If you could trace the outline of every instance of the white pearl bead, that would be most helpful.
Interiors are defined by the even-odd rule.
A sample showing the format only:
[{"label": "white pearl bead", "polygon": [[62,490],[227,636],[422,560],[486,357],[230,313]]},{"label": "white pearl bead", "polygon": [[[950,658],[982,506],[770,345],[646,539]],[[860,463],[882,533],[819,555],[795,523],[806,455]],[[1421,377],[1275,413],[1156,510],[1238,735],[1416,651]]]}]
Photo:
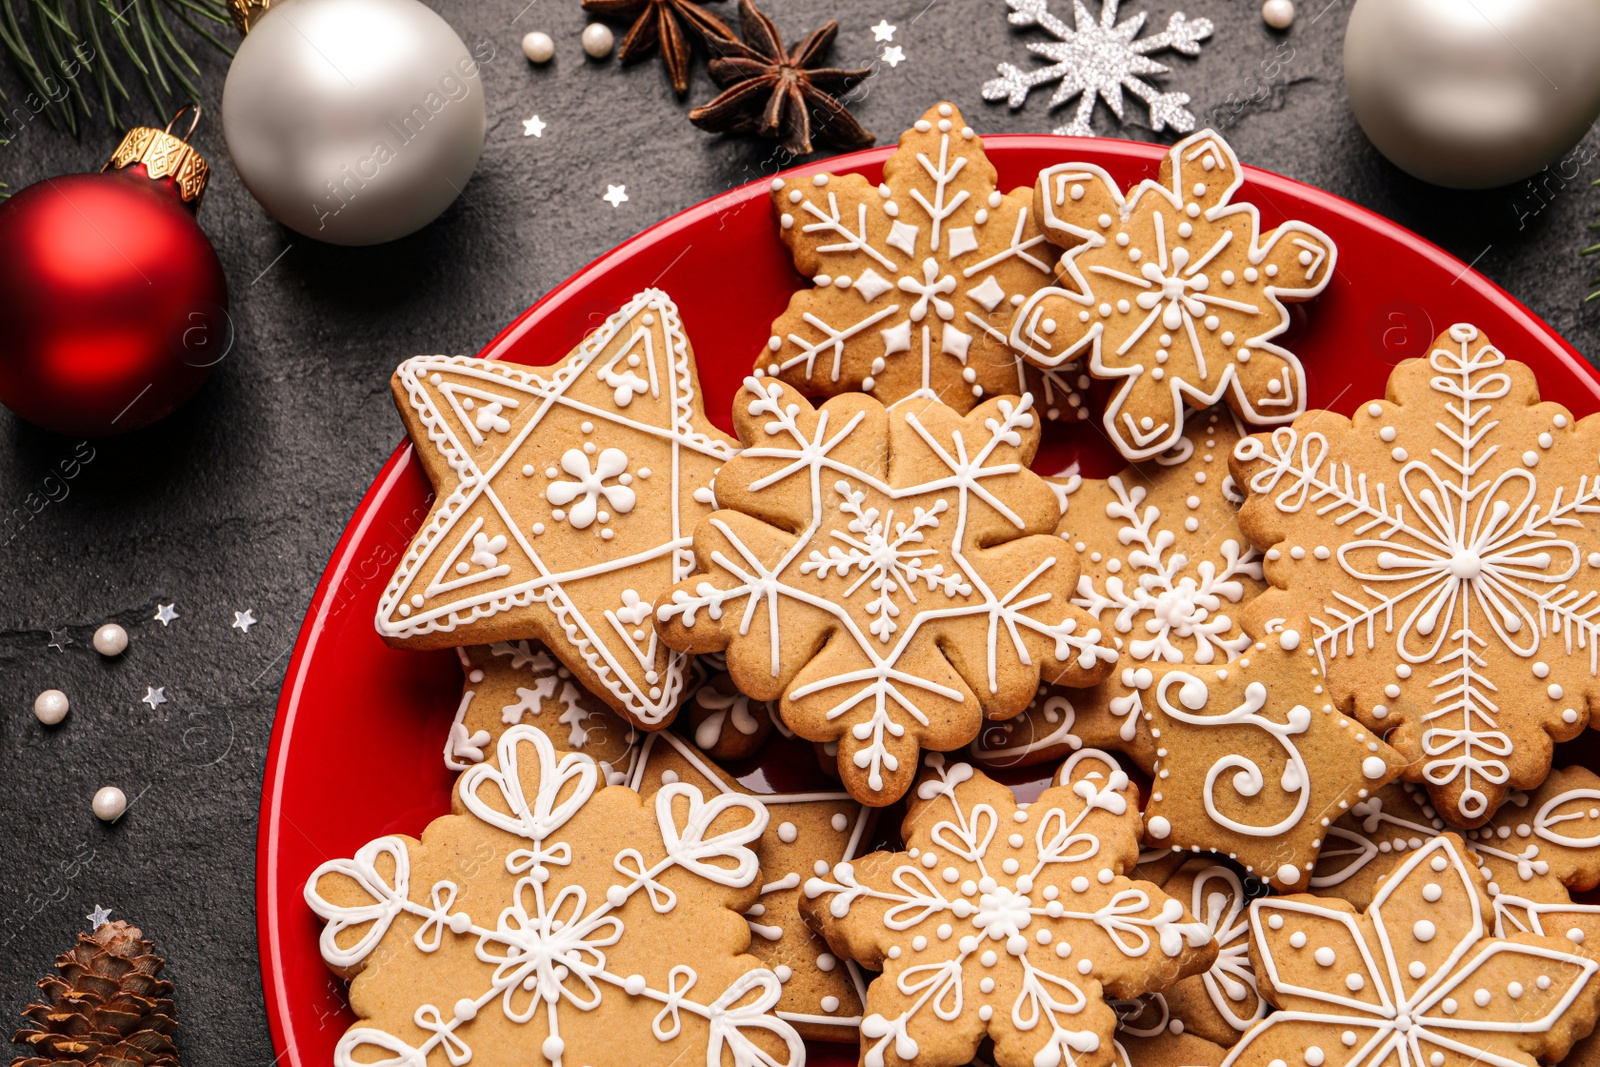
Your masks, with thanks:
[{"label": "white pearl bead", "polygon": [[49,689],[42,692],[36,697],[33,707],[34,713],[40,722],[47,725],[58,725],[66,716],[69,710],[69,702],[67,697],[61,690]]},{"label": "white pearl bead", "polygon": [[103,821],[109,822],[118,819],[127,809],[127,798],[123,791],[115,786],[105,786],[96,792],[92,802],[93,813]]},{"label": "white pearl bead", "polygon": [[1295,9],[1292,0],[1265,0],[1262,9],[1262,18],[1270,28],[1280,30],[1287,29],[1292,23],[1295,17]]},{"label": "white pearl bead", "polygon": [[537,64],[547,63],[554,55],[554,41],[546,32],[534,31],[525,35],[521,43],[522,50],[528,59]]},{"label": "white pearl bead", "polygon": [[128,646],[129,640],[127,632],[121,625],[114,623],[106,623],[97,629],[93,637],[93,644],[96,651],[105,656],[116,656],[125,651]]},{"label": "white pearl bead", "polygon": [[583,30],[581,38],[583,49],[590,57],[601,59],[610,55],[614,45],[614,35],[609,27],[601,23],[591,23]]}]

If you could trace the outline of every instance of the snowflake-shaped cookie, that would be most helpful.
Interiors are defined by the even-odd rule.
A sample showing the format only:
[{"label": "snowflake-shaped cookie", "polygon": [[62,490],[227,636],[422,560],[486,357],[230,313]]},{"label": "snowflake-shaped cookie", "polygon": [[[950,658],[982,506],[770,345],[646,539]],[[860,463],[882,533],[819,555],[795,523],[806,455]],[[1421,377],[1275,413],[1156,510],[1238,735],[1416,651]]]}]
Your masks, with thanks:
[{"label": "snowflake-shaped cookie", "polygon": [[401,364],[392,386],[419,459],[438,493],[433,512],[407,551],[380,602],[376,627],[391,644],[424,649],[536,638],[553,651],[586,689],[647,730],[669,722],[684,694],[686,658],[659,645],[649,621],[657,596],[693,571],[690,533],[712,507],[711,481],[734,448],[704,416],[693,359],[676,307],[666,293],[651,289],[638,294],[561,362],[551,367],[533,367],[461,357],[421,356]]},{"label": "snowflake-shaped cookie", "polygon": [[1039,174],[1035,206],[1048,233],[1065,248],[1057,268],[1060,285],[1035,292],[1013,318],[1008,342],[1030,362],[1047,369],[1087,356],[1090,375],[1119,383],[1102,416],[1107,432],[1124,456],[1134,461],[1158,455],[1178,443],[1187,407],[1201,408],[1224,400],[1249,423],[1270,425],[1290,421],[1305,410],[1305,376],[1298,358],[1272,341],[1290,324],[1285,303],[1309,299],[1323,290],[1332,275],[1337,255],[1330,238],[1306,223],[1291,220],[1264,234],[1256,206],[1232,200],[1244,179],[1232,147],[1208,129],[1176,143],[1163,162],[1158,180],[1141,181],[1126,199],[1107,171],[1088,163],[1061,163]]},{"label": "snowflake-shaped cookie", "polygon": [[767,812],[758,801],[728,793],[710,797],[688,784],[665,785],[648,804],[628,787],[599,788],[599,765],[580,751],[559,757],[543,732],[522,724],[501,735],[494,757],[463,772],[457,783],[454,814],[433,821],[419,840],[389,835],[316,869],[304,890],[308,904],[325,923],[320,948],[328,965],[352,976],[351,1004],[359,1020],[339,1039],[335,1065],[464,1063],[546,1065],[620,1063],[666,1066],[701,1060],[711,1067],[799,1067],[805,1055],[797,1032],[771,1012],[782,991],[778,978],[745,951],[750,931],[739,913],[756,900],[759,869],[751,844],[766,830]]},{"label": "snowflake-shaped cookie", "polygon": [[521,641],[457,649],[466,682],[445,746],[444,761],[448,769],[460,772],[484,760],[507,728],[526,722],[549,737],[557,753],[579,750],[596,759],[606,785],[624,784],[629,779],[640,733],[602,701],[579,686],[568,671],[538,642]]},{"label": "snowflake-shaped cookie", "polygon": [[[1050,283],[1054,251],[1036,221],[1031,189],[1002,194],[979,139],[951,104],[933,107],[901,139],[876,188],[860,175],[779,178],[772,181],[772,200],[797,269],[814,284],[794,294],[785,313],[774,323],[768,347],[756,360],[755,373],[776,377],[815,396],[862,390],[889,404],[911,397],[937,399],[963,413],[987,397],[1034,391],[1053,418],[1080,409],[1077,368],[1053,367],[1043,383],[1005,347],[1005,327],[1011,312],[1036,290]],[[973,342],[986,335],[999,342],[978,351]]]},{"label": "snowflake-shaped cookie", "polygon": [[1091,1067],[1113,1063],[1116,1017],[1103,996],[1130,998],[1204,969],[1214,955],[1210,931],[1154,885],[1127,877],[1137,858],[1137,790],[1109,755],[1089,749],[1074,755],[1062,772],[1063,785],[1047,789],[1031,805],[1020,806],[1010,791],[965,763],[951,764],[931,753],[901,829],[907,852],[873,854],[806,881],[807,913],[838,951],[883,974],[868,987],[867,1014],[861,1025],[863,1065],[918,1064],[934,1067],[967,1063],[986,1034],[993,1039],[998,1067],[1068,1064]]},{"label": "snowflake-shaped cookie", "polygon": [[[1482,826],[1460,834],[1488,879],[1488,892],[1498,901],[1503,894],[1536,901],[1567,902],[1568,890],[1583,891],[1600,884],[1600,776],[1583,766],[1555,770],[1532,792],[1512,792],[1495,816]],[[1396,782],[1353,806],[1332,828],[1310,885],[1312,890],[1342,897],[1360,906],[1370,900],[1379,880],[1403,860],[1406,854],[1448,828],[1420,785]]]},{"label": "snowflake-shaped cookie", "polygon": [[[1057,532],[1075,551],[1081,567],[1075,603],[1091,614],[1119,648],[1118,672],[1086,693],[1053,692],[1031,705],[1023,717],[986,727],[972,752],[986,766],[1027,765],[1061,758],[1074,747],[1063,732],[1069,729],[1086,744],[1128,752],[1147,771],[1153,766],[1154,749],[1143,727],[1142,690],[1124,680],[1143,665],[1165,663],[1226,663],[1236,658],[1252,643],[1240,626],[1238,608],[1265,588],[1259,555],[1236,525],[1236,510],[1243,497],[1233,486],[1226,461],[1243,432],[1230,411],[1217,409],[1191,417],[1176,446],[1155,459],[1136,464],[1108,479],[1057,479],[1064,506]],[[1076,721],[1063,724],[1062,701]]]},{"label": "snowflake-shaped cookie", "polygon": [[1446,833],[1415,850],[1384,882],[1364,913],[1344,901],[1301,894],[1252,902],[1252,953],[1261,992],[1279,1009],[1250,1030],[1228,1056],[1227,1067],[1269,1067],[1273,1063],[1458,1067],[1479,1063],[1503,1067],[1533,1067],[1535,1061],[1558,1062],[1573,1042],[1593,1026],[1600,994],[1596,963],[1574,953],[1564,939],[1515,934],[1496,938],[1483,879],[1458,836]]},{"label": "snowflake-shaped cookie", "polygon": [[774,973],[784,988],[773,1013],[793,1025],[805,1038],[856,1042],[866,984],[856,963],[833,956],[824,940],[800,918],[801,880],[857,855],[869,826],[871,812],[838,788],[789,790],[756,792],[715,764],[693,746],[668,730],[647,736],[632,785],[647,800],[662,786],[678,782],[691,784],[706,794],[755,794],[769,813],[768,827],[753,846],[762,868],[761,896],[745,913],[753,936],[749,951]]},{"label": "snowflake-shaped cookie", "polygon": [[1149,1037],[1163,1030],[1200,1037],[1225,1047],[1233,1045],[1244,1031],[1266,1014],[1267,1005],[1259,995],[1249,957],[1248,893],[1236,869],[1198,856],[1187,861],[1164,877],[1141,866],[1133,871],[1178,900],[1205,925],[1217,947],[1217,957],[1205,971],[1183,979],[1164,990],[1141,998],[1146,1004],[1138,1016],[1124,1017],[1121,1030]]},{"label": "snowflake-shaped cookie", "polygon": [[1141,99],[1148,107],[1151,128],[1158,133],[1168,126],[1184,134],[1193,129],[1195,118],[1187,108],[1189,93],[1158,91],[1143,77],[1167,72],[1169,67],[1148,58],[1148,54],[1170,48],[1190,56],[1198,54],[1201,41],[1212,34],[1212,24],[1208,18],[1189,19],[1181,12],[1174,12],[1163,32],[1139,38],[1147,17],[1144,11],[1118,23],[1119,0],[1103,0],[1098,22],[1081,0],[1073,0],[1074,25],[1070,26],[1050,12],[1047,0],[1006,0],[1012,10],[1007,21],[1016,26],[1037,25],[1058,40],[1028,44],[1029,51],[1049,61],[1050,65],[1026,71],[1006,62],[996,68],[1000,76],[985,83],[981,92],[986,100],[1007,100],[1013,109],[1022,106],[1032,88],[1052,82],[1060,83],[1048,106],[1052,108],[1078,96],[1078,106],[1072,121],[1053,130],[1058,135],[1095,136],[1090,121],[1098,98],[1104,100],[1120,122],[1124,117],[1124,90]]},{"label": "snowflake-shaped cookie", "polygon": [[1492,816],[1510,789],[1536,787],[1550,767],[1551,743],[1578,736],[1600,696],[1600,417],[1577,422],[1559,403],[1541,402],[1532,370],[1505,358],[1475,327],[1458,323],[1439,337],[1427,359],[1404,362],[1390,375],[1387,399],[1361,405],[1353,418],[1315,411],[1288,427],[1242,441],[1232,457],[1235,480],[1249,494],[1239,525],[1266,554],[1266,574],[1274,587],[1251,605],[1251,617],[1311,613],[1314,640],[1336,701],[1373,729],[1381,729],[1412,764],[1407,778],[1426,782],[1440,815],[1455,825],[1473,826]]},{"label": "snowflake-shaped cookie", "polygon": [[787,384],[750,377],[735,403],[735,424],[746,450],[717,477],[718,510],[695,531],[695,550],[703,575],[680,583],[658,609],[657,630],[671,647],[697,652],[727,649],[727,667],[739,689],[757,700],[781,698],[780,716],[808,741],[839,741],[838,765],[847,789],[864,802],[878,807],[902,796],[915,772],[918,747],[949,751],[973,740],[983,716],[1006,717],[1022,711],[1042,680],[1084,685],[1103,679],[1115,655],[1081,610],[1069,604],[1078,569],[1053,531],[1060,508],[1046,481],[1027,470],[1040,436],[1030,397],[992,399],[964,417],[937,402],[921,401],[889,409],[861,393],[835,397],[817,410]]},{"label": "snowflake-shaped cookie", "polygon": [[1147,843],[1179,851],[1208,850],[1226,855],[1277,889],[1306,886],[1334,819],[1404,771],[1405,759],[1373,733],[1336,711],[1330,703],[1316,659],[1303,649],[1300,631],[1288,626],[1255,643],[1246,655],[1229,665],[1142,668],[1130,672],[1132,684],[1143,691],[1142,702],[1156,748],[1153,788],[1145,810]]}]

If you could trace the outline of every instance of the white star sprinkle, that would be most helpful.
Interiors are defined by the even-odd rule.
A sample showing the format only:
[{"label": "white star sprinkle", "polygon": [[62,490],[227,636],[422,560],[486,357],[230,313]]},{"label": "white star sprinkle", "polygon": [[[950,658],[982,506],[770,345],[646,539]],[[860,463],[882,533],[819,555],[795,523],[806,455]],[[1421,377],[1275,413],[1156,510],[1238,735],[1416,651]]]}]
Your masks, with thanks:
[{"label": "white star sprinkle", "polygon": [[111,912],[100,905],[96,904],[93,911],[83,917],[90,921],[92,925],[92,929],[97,929],[102,925],[109,921]]},{"label": "white star sprinkle", "polygon": [[160,705],[169,702],[166,696],[164,687],[147,687],[147,692],[145,696],[141,698],[141,702],[146,703],[153,710],[157,709]]},{"label": "white star sprinkle", "polygon": [[235,612],[232,627],[240,630],[241,632],[248,633],[251,626],[255,625],[258,620],[254,617],[252,609],[247,609],[242,612]]},{"label": "white star sprinkle", "polygon": [[542,139],[542,135],[547,125],[538,115],[534,115],[533,117],[527,120],[523,120],[524,132],[524,136],[530,136]]},{"label": "white star sprinkle", "polygon": [[882,60],[892,68],[897,67],[900,62],[904,61],[905,57],[902,48],[897,45],[891,45],[884,49],[881,56]]},{"label": "white star sprinkle", "polygon": [[619,207],[623,202],[627,202],[629,198],[627,194],[625,185],[612,185],[608,184],[608,190],[602,199],[606,200],[615,208]]},{"label": "white star sprinkle", "polygon": [[881,21],[876,25],[871,27],[874,37],[874,42],[892,40],[897,27],[888,23],[886,19]]},{"label": "white star sprinkle", "polygon": [[175,610],[175,603],[171,604],[158,605],[158,609],[153,618],[165,627],[180,617]]},{"label": "white star sprinkle", "polygon": [[65,629],[57,631],[53,629],[49,631],[50,637],[47,647],[52,648],[59,652],[64,652],[67,645],[69,645],[73,643],[68,633]]}]

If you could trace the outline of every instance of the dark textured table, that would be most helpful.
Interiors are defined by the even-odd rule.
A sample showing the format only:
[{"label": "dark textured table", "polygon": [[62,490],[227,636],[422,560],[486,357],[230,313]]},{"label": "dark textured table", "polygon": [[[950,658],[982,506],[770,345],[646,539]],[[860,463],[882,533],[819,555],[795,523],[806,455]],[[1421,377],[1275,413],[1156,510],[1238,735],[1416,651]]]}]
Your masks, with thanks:
[{"label": "dark textured table", "polygon": [[[142,926],[169,959],[183,1024],[179,1041],[185,1062],[243,1067],[273,1060],[259,989],[254,887],[257,802],[278,688],[304,609],[344,523],[401,432],[386,382],[399,359],[420,352],[472,353],[546,290],[599,254],[668,214],[773,170],[769,148],[696,131],[655,63],[627,68],[584,60],[577,37],[585,20],[575,0],[447,0],[441,10],[470,47],[492,46],[483,74],[489,105],[488,147],[466,194],[438,222],[404,241],[368,250],[325,247],[279,227],[249,198],[230,168],[215,121],[195,138],[215,170],[200,216],[228,271],[237,344],[203,392],[162,426],[93,444],[93,459],[0,549],[0,654],[6,711],[0,723],[0,1015],[10,1019],[97,903]],[[1592,264],[1577,258],[1600,193],[1587,188],[1600,164],[1528,185],[1466,195],[1425,186],[1394,169],[1368,145],[1347,108],[1339,61],[1349,0],[1303,0],[1299,20],[1286,36],[1267,30],[1253,0],[1192,0],[1187,14],[1212,18],[1217,30],[1196,59],[1176,57],[1164,86],[1191,92],[1194,112],[1225,128],[1242,159],[1357,201],[1430,238],[1485,273],[1549,321],[1592,361],[1600,350],[1600,303],[1583,305]],[[892,69],[881,62],[855,112],[886,143],[938,98],[956,102],[980,132],[1045,131],[1067,120],[1069,108],[1047,111],[1048,86],[1018,112],[982,101],[979,89],[1000,61],[1032,64],[1024,45],[1044,34],[1007,26],[1003,0],[774,0],[769,7],[790,40],[836,13],[841,65],[869,65],[881,50],[868,27],[887,18],[906,59]],[[98,168],[120,135],[94,122],[78,141],[38,120],[0,148],[0,178],[14,189],[53,174]],[[0,411],[0,502],[19,509],[78,443],[38,432]],[[73,710],[63,726],[44,729],[30,713],[34,695],[51,686],[68,692]],[[133,803],[118,825],[101,825],[89,810],[95,789],[117,783]],[[91,634],[104,621],[119,621],[132,635],[128,653],[108,662],[91,649]],[[1125,127],[1099,107],[1097,131],[1151,140],[1141,105],[1130,99]],[[535,28],[555,37],[557,60],[537,69],[520,55],[519,37]],[[207,105],[216,110],[227,60],[202,56]],[[629,201],[615,210],[601,199],[608,184],[626,184]],[[1160,29],[1174,3],[1150,0],[1150,27]],[[541,138],[524,137],[522,120],[537,114],[549,125]],[[699,70],[689,102],[709,100],[713,87]],[[170,601],[179,617],[165,628],[152,615]],[[141,703],[148,686],[165,688],[166,704]],[[246,609],[259,621],[245,633],[231,624]],[[15,103],[17,81],[0,77]]]}]

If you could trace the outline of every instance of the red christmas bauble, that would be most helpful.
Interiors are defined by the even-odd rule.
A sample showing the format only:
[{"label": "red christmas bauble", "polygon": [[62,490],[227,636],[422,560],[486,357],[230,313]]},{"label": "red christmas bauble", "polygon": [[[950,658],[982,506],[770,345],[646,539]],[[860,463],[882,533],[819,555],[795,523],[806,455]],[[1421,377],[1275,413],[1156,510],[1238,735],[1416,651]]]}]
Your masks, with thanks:
[{"label": "red christmas bauble", "polygon": [[232,344],[226,283],[220,262],[194,217],[208,168],[187,142],[159,129],[131,130],[103,172],[44,179],[0,203],[0,402],[24,419],[50,431],[81,436],[102,436],[136,430],[163,418],[194,394]]}]

